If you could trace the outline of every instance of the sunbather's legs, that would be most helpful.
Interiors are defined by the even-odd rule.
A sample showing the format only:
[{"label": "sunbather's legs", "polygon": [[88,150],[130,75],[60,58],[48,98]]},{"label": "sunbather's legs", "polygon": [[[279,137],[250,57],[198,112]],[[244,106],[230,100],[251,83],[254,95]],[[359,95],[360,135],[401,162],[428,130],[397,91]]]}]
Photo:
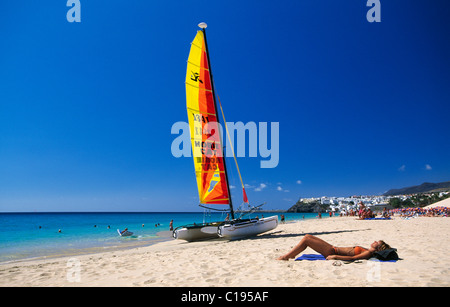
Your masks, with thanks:
[{"label": "sunbather's legs", "polygon": [[335,254],[334,249],[332,245],[317,237],[307,234],[301,239],[301,240],[291,251],[284,255],[278,258],[277,260],[287,260],[294,257],[303,251],[308,247],[309,247],[323,255],[325,257]]}]

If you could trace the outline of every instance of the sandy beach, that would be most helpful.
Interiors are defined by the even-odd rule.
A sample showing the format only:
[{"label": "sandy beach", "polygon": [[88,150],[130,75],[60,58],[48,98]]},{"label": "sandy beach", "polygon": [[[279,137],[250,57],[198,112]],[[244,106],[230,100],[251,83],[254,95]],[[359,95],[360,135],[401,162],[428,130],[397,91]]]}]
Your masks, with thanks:
[{"label": "sandy beach", "polygon": [[[279,225],[275,230],[249,239],[230,241],[219,240],[190,243],[175,240],[133,249],[57,258],[21,261],[0,264],[0,286],[136,286],[177,287],[196,286],[215,287],[219,286],[234,287],[252,287],[355,286],[450,286],[450,239],[448,235],[450,219],[439,217],[422,217],[405,220],[395,216],[393,220],[357,220],[353,217],[333,217],[319,220],[308,220]],[[360,245],[367,248],[374,240],[384,240],[393,247],[397,248],[401,260],[393,263],[366,260],[350,263],[339,261],[278,261],[274,259],[290,250],[306,233],[315,235],[336,246],[349,246]],[[308,248],[304,253],[317,253]]]}]

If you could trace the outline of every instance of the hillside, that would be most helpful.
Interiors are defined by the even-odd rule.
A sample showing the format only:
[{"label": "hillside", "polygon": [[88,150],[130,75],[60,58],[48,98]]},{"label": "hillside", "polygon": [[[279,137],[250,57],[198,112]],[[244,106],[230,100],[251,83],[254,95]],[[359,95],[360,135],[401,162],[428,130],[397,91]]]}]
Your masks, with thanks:
[{"label": "hillside", "polygon": [[446,181],[448,182],[434,183],[430,183],[426,182],[421,184],[422,185],[413,186],[397,189],[392,189],[383,194],[384,196],[403,195],[411,194],[424,193],[435,192],[446,191],[450,190],[450,181]]},{"label": "hillside", "polygon": [[305,203],[298,201],[297,203],[287,210],[287,212],[300,213],[312,213],[325,212],[327,208],[328,210],[328,205],[321,205],[319,201],[309,203]]}]

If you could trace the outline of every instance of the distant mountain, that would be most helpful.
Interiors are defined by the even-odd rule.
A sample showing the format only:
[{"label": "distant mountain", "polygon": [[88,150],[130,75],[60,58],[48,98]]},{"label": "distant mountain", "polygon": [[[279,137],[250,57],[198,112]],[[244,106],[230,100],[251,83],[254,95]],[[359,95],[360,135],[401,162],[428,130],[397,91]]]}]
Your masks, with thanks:
[{"label": "distant mountain", "polygon": [[435,192],[450,190],[450,181],[446,181],[448,182],[434,183],[430,183],[426,182],[420,185],[408,187],[397,189],[392,189],[383,194],[385,196],[401,195],[422,193]]}]

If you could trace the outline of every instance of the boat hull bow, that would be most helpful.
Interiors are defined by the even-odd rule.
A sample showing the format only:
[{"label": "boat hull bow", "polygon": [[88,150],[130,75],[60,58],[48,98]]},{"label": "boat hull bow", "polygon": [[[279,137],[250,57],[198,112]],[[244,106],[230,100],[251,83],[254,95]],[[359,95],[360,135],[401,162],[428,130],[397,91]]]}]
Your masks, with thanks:
[{"label": "boat hull bow", "polygon": [[278,215],[269,217],[266,218],[245,220],[241,221],[237,220],[230,223],[224,224],[218,227],[218,236],[226,238],[234,238],[251,236],[259,234],[275,229],[278,225]]}]

